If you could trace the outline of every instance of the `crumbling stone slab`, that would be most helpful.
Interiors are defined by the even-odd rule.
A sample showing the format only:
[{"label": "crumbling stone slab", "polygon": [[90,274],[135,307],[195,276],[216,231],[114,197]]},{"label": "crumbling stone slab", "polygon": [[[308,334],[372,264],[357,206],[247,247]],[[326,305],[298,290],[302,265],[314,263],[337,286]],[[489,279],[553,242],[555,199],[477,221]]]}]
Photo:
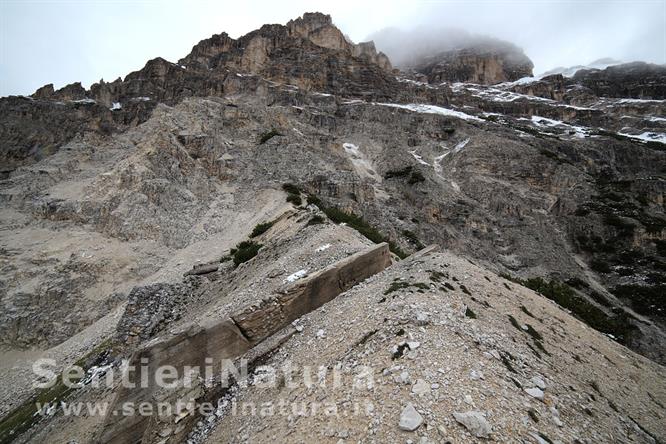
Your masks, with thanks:
[{"label": "crumbling stone slab", "polygon": [[259,307],[249,307],[232,318],[250,341],[257,343],[263,340],[294,320],[314,310],[329,301],[358,283],[383,270],[390,265],[390,254],[388,244],[382,243],[368,250],[360,252],[336,263],[282,290],[278,290],[278,294],[273,297],[263,301]]},{"label": "crumbling stone slab", "polygon": [[[128,380],[136,384],[136,388],[119,387],[110,412],[117,410],[125,403],[132,402],[136,405],[142,402],[154,402],[157,398],[171,401],[191,398],[192,388],[179,386],[168,393],[162,388],[156,386],[154,379],[158,368],[168,365],[174,367],[182,378],[186,366],[203,368],[212,362],[213,374],[219,374],[221,360],[236,358],[298,318],[314,310],[360,282],[383,270],[392,263],[388,245],[383,243],[344,259],[296,283],[280,290],[257,306],[252,306],[226,319],[209,318],[170,337],[150,341],[132,355],[129,364],[138,370],[130,374]],[[139,415],[123,416],[109,413],[98,441],[104,443],[150,442],[153,429],[149,424],[155,424],[158,419]],[[149,387],[140,387],[141,377],[148,373]]]}]

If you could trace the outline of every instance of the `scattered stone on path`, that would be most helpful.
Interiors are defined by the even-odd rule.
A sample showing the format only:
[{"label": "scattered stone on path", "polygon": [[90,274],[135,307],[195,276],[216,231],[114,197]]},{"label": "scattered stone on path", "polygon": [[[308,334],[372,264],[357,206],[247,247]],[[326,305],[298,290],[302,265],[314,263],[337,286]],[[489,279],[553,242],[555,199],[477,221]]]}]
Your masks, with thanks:
[{"label": "scattered stone on path", "polygon": [[469,375],[471,380],[475,380],[484,379],[484,375],[482,371],[472,370],[471,370]]},{"label": "scattered stone on path", "polygon": [[399,429],[407,431],[413,431],[417,429],[423,422],[423,418],[419,412],[415,409],[412,403],[408,403],[401,413],[399,424]]},{"label": "scattered stone on path", "polygon": [[546,389],[546,385],[544,381],[541,377],[537,376],[535,376],[531,378],[531,382],[537,387],[542,390],[544,390]]},{"label": "scattered stone on path", "polygon": [[455,412],[453,414],[455,420],[467,428],[475,437],[482,438],[488,438],[492,430],[491,426],[485,418],[484,413],[476,411],[463,412],[465,413]]},{"label": "scattered stone on path", "polygon": [[532,388],[525,389],[525,390],[529,395],[537,399],[542,400],[544,399],[544,392],[539,388],[536,387]]},{"label": "scattered stone on path", "polygon": [[430,386],[426,381],[422,379],[418,379],[412,387],[412,393],[413,393],[420,396],[426,394],[430,392]]}]

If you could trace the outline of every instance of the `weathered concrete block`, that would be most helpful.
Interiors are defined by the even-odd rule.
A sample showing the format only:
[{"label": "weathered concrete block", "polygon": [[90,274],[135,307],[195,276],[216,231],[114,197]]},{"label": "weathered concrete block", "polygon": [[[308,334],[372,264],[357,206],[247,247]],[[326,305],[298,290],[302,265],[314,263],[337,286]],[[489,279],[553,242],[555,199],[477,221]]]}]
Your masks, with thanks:
[{"label": "weathered concrete block", "polygon": [[250,307],[240,313],[231,316],[232,318],[250,341],[258,343],[296,319],[314,310],[329,301],[358,283],[383,270],[390,265],[390,254],[388,244],[382,243],[370,249],[357,253],[334,264],[316,273],[281,291],[272,298],[263,301],[259,307]]},{"label": "weathered concrete block", "polygon": [[[129,361],[130,368],[135,368],[127,375],[128,386],[120,385],[110,411],[120,411],[127,402],[137,406],[143,402],[156,402],[156,394],[160,389],[155,380],[157,369],[167,365],[175,368],[182,379],[186,367],[199,367],[202,377],[206,364],[206,358],[211,358],[213,372],[219,372],[222,359],[231,359],[242,354],[251,348],[250,342],[246,339],[231,319],[220,320],[202,325],[193,325],[172,337],[149,342],[133,354]],[[106,443],[118,443],[137,442],[143,439],[145,429],[152,418],[139,415],[108,414],[105,424],[98,441]],[[142,378],[146,383],[142,385]]]},{"label": "weathered concrete block", "polygon": [[[130,358],[130,366],[139,370],[130,373],[127,380],[136,387],[119,386],[111,411],[119,411],[125,403],[131,402],[135,405],[144,402],[155,403],[159,400],[190,400],[193,389],[178,386],[171,392],[156,385],[155,376],[158,369],[164,366],[173,366],[182,379],[186,367],[199,367],[202,376],[206,365],[212,365],[213,374],[219,374],[222,360],[239,357],[254,346],[280,330],[296,319],[314,310],[360,282],[388,267],[391,261],[388,245],[383,243],[346,258],[296,283],[278,291],[259,305],[250,307],[225,319],[211,318],[194,325],[171,337],[148,342]],[[156,434],[164,431],[170,418],[154,418],[138,415],[125,416],[109,413],[98,441],[104,443],[151,442]],[[141,382],[147,380],[148,386],[142,386]]]}]

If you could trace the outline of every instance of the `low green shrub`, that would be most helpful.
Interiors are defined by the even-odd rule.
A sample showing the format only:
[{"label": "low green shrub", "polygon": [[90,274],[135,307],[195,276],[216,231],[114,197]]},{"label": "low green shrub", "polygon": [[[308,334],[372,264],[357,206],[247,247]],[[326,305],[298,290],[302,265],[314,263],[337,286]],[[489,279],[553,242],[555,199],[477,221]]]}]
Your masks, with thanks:
[{"label": "low green shrub", "polygon": [[540,277],[535,277],[520,282],[525,286],[533,290],[554,301],[564,308],[569,310],[593,328],[604,333],[612,334],[619,339],[626,341],[636,327],[630,324],[627,314],[623,310],[621,313],[610,316],[596,306],[576,294],[574,290],[567,285],[556,280],[546,281]]},{"label": "low green shrub", "polygon": [[419,282],[415,283],[411,283],[402,281],[395,281],[391,283],[388,289],[384,291],[383,295],[387,295],[393,292],[411,287],[415,288],[419,291],[426,290],[430,288],[428,284],[423,283]]},{"label": "low green shrub", "polygon": [[651,316],[666,317],[666,301],[664,297],[666,294],[666,284],[648,285],[630,285],[620,285],[613,288],[612,292],[615,296],[628,302],[635,311],[641,314]]},{"label": "low green shrub", "polygon": [[385,179],[388,179],[396,177],[405,177],[409,175],[412,171],[413,167],[411,165],[399,170],[390,170],[385,173],[384,176]]},{"label": "low green shrub", "polygon": [[282,189],[289,194],[295,194],[300,195],[301,191],[299,187],[291,183],[285,183],[282,185]]},{"label": "low green shrub", "polygon": [[256,256],[263,245],[257,243],[253,241],[243,241],[237,245],[235,249],[232,249],[233,261],[236,267],[243,263],[248,261]]},{"label": "low green shrub", "polygon": [[316,205],[321,211],[325,213],[328,218],[335,223],[344,223],[351,227],[370,240],[375,243],[388,242],[390,250],[400,258],[403,259],[409,255],[401,249],[385,235],[371,225],[361,217],[353,213],[347,213],[335,207],[326,206],[317,196],[312,195],[308,195],[307,199],[307,203]]},{"label": "low green shrub", "polygon": [[620,231],[629,233],[633,233],[635,226],[632,222],[624,218],[614,214],[604,214],[604,222],[608,225],[613,226],[620,230]]},{"label": "low green shrub", "polygon": [[590,268],[595,271],[599,273],[610,273],[611,271],[610,265],[605,261],[599,258],[595,258],[590,261]]},{"label": "low green shrub", "polygon": [[296,206],[300,206],[302,204],[302,200],[299,194],[288,194],[286,200],[287,202],[291,203]]},{"label": "low green shrub", "polygon": [[410,242],[414,244],[417,249],[419,250],[424,248],[424,246],[420,241],[415,233],[409,230],[403,230],[403,234]]},{"label": "low green shrub", "polygon": [[403,178],[408,177],[408,184],[412,185],[421,182],[425,181],[425,178],[421,172],[410,165],[402,169],[396,170],[390,170],[385,173],[384,176],[385,179],[396,178]]},{"label": "low green shrub", "polygon": [[261,223],[255,226],[251,234],[250,233],[250,238],[253,238],[258,236],[264,233],[270,229],[275,223],[277,221],[271,221],[267,222]]},{"label": "low green shrub", "polygon": [[[39,405],[46,409],[46,404],[53,405],[57,405],[62,401],[66,399],[76,390],[75,386],[69,387],[65,384],[61,377],[52,387],[41,389],[29,399],[4,416],[0,421],[0,443],[8,443],[13,441],[20,435],[28,430],[42,418],[37,407]],[[110,340],[105,340],[94,348],[86,355],[76,361],[73,365],[80,367],[87,371],[94,365],[99,365],[100,361],[112,351],[112,344]],[[73,377],[69,380],[73,383],[77,383],[81,379]]]},{"label": "low green shrub", "polygon": [[324,218],[319,215],[315,215],[310,219],[306,225],[307,226],[322,224],[326,223],[325,222]]},{"label": "low green shrub", "polygon": [[269,131],[265,132],[260,135],[259,142],[260,145],[265,143],[272,138],[276,136],[283,136],[280,132],[273,128]]},{"label": "low green shrub", "polygon": [[408,181],[408,184],[412,185],[420,182],[424,182],[425,178],[421,172],[417,170],[416,170],[412,172]]}]

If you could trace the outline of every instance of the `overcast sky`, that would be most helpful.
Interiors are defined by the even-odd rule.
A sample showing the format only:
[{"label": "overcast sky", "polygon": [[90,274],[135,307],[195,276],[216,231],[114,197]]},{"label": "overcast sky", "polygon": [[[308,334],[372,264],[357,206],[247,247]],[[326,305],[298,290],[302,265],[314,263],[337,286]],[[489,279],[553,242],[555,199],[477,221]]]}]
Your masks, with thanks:
[{"label": "overcast sky", "polygon": [[352,0],[303,1],[123,0],[39,0],[0,0],[0,95],[29,94],[42,85],[53,82],[56,88],[79,80],[86,87],[102,78],[109,81],[141,68],[147,60],[159,56],[174,62],[187,54],[195,43],[213,34],[225,31],[232,37],[238,37],[266,23],[285,23],[307,11],[319,11],[331,14],[336,25],[356,42],[377,31],[389,27],[428,29],[452,26],[509,40],[523,48],[534,63],[537,74],[557,66],[584,64],[603,57],[612,57],[626,61],[643,60],[666,64],[666,0],[601,1],[593,0],[527,1],[523,0],[367,1]]}]

